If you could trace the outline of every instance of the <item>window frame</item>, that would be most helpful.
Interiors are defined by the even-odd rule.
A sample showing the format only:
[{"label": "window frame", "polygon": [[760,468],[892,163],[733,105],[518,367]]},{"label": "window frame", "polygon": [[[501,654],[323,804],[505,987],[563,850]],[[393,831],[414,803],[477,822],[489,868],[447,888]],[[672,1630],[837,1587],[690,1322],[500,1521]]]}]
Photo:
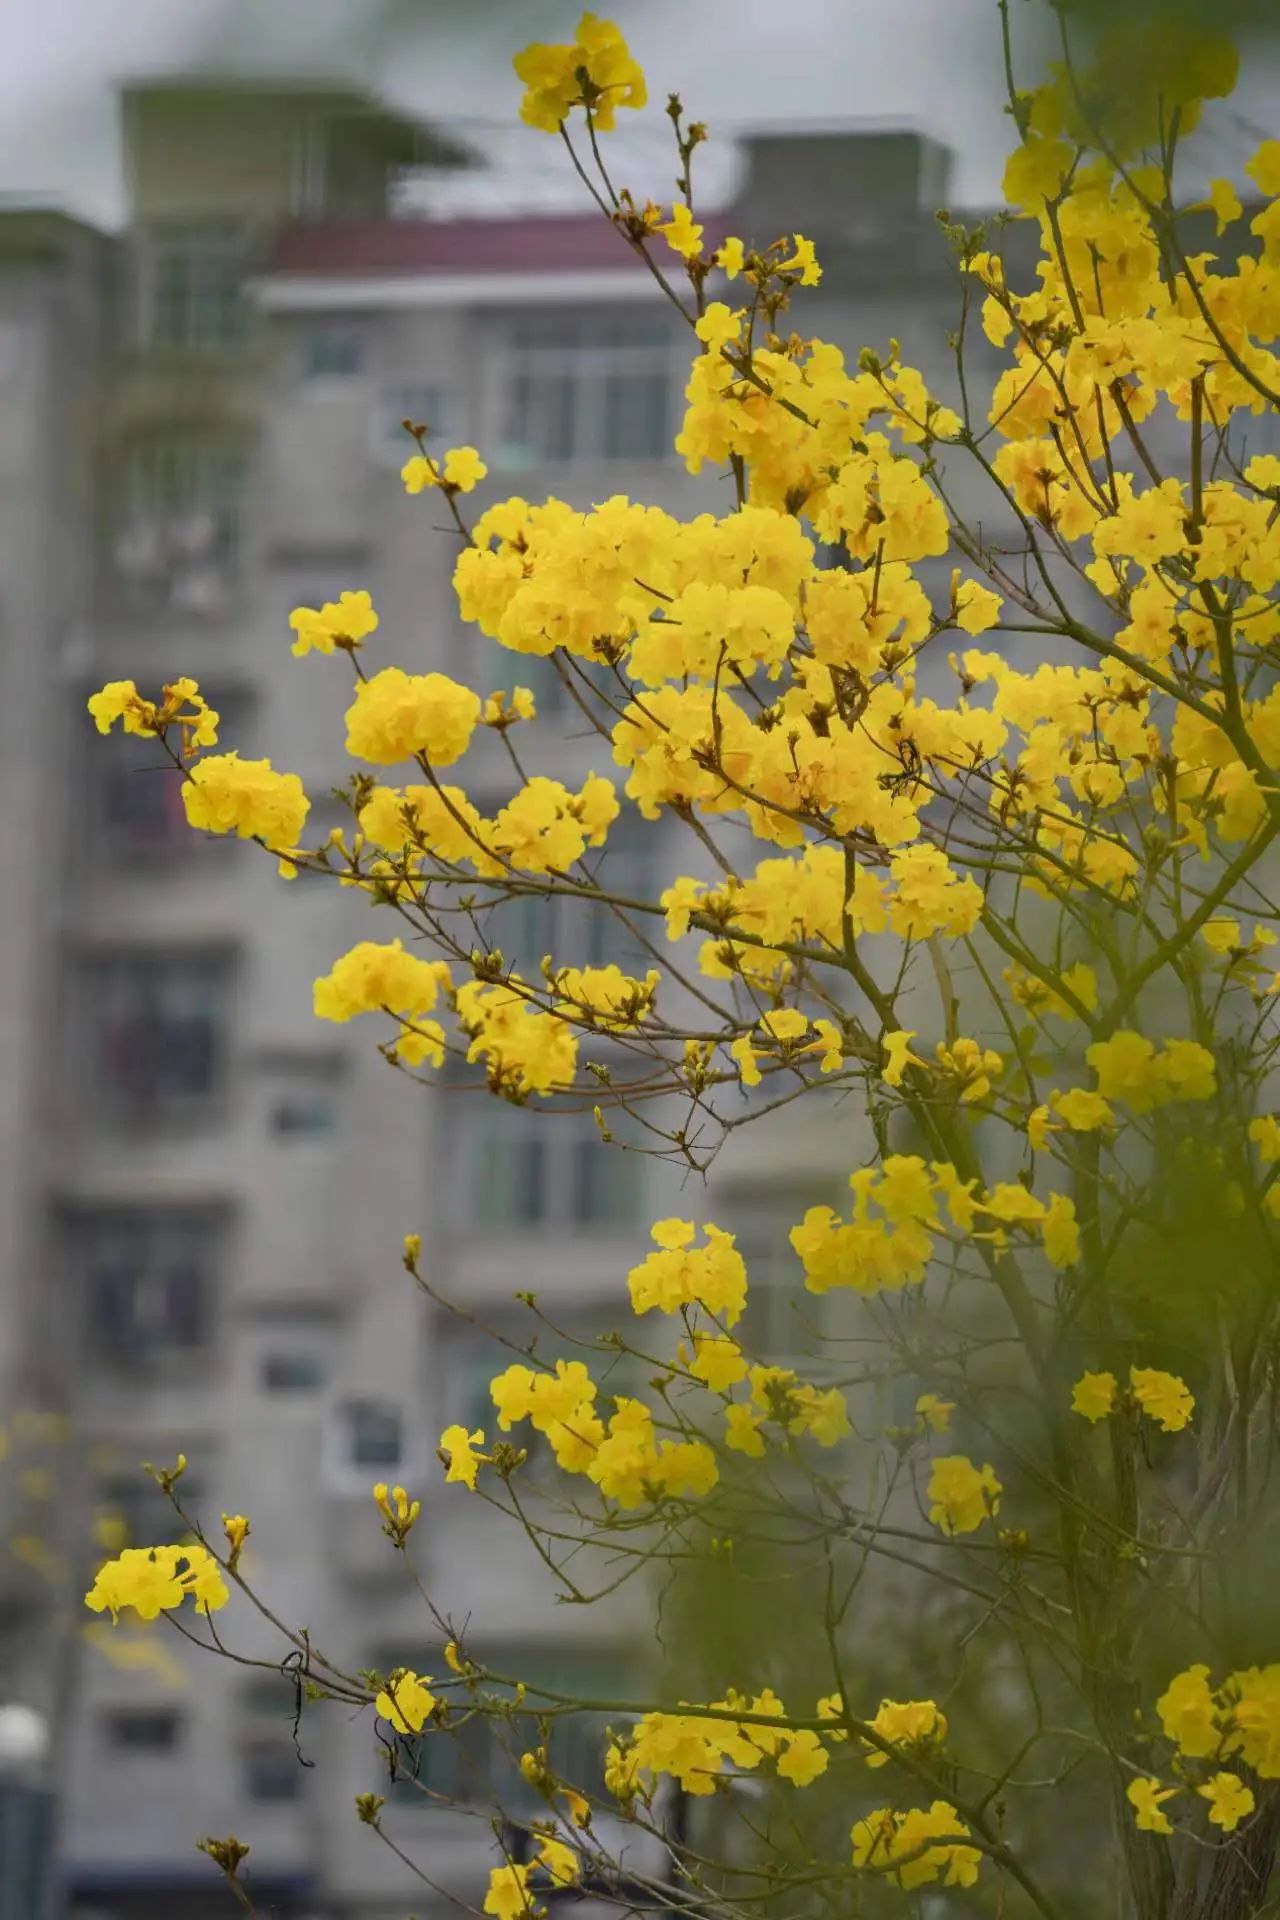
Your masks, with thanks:
[{"label": "window frame", "polygon": [[[158,353],[213,355],[234,352],[242,346],[250,330],[253,311],[245,290],[249,238],[243,224],[224,220],[208,219],[195,221],[163,220],[150,223],[141,237],[141,298],[139,345],[145,350]],[[180,320],[176,326],[161,318],[167,305]]]},{"label": "window frame", "polygon": [[[516,473],[550,468],[558,472],[579,468],[669,465],[675,462],[673,443],[688,363],[680,355],[680,337],[664,310],[655,307],[632,310],[612,306],[556,307],[507,312],[490,323],[494,340],[489,382],[492,415],[487,439],[495,470]],[[610,445],[607,424],[610,392],[620,383],[642,379],[661,383],[664,401],[653,443],[640,446]],[[512,423],[522,411],[532,413],[532,423],[522,435]],[[627,339],[628,322],[634,330],[651,338]],[[639,418],[655,413],[651,395]]]},{"label": "window frame", "polygon": [[[127,1203],[75,1207],[66,1211],[63,1222],[64,1256],[73,1288],[73,1307],[82,1342],[92,1343],[93,1359],[118,1379],[164,1375],[165,1379],[207,1374],[210,1355],[216,1351],[220,1316],[220,1299],[230,1226],[229,1208],[219,1203]],[[121,1237],[144,1226],[152,1238],[149,1266],[163,1269],[165,1248],[176,1244],[191,1263],[196,1282],[187,1312],[193,1337],[123,1339],[107,1324],[112,1317],[128,1318],[110,1305],[101,1283],[113,1270],[109,1259],[93,1260],[91,1239],[105,1227]],[[126,1263],[117,1254],[116,1269]]]},{"label": "window frame", "polygon": [[[75,1038],[75,1059],[87,1069],[74,1077],[76,1097],[86,1096],[95,1123],[146,1131],[175,1126],[209,1127],[224,1118],[229,1101],[233,1068],[232,1036],[239,952],[228,942],[187,946],[112,944],[79,947],[71,959],[76,1012],[69,1026]],[[169,1086],[164,1079],[175,1031],[199,1025],[207,1027],[208,1085],[199,1092]],[[102,1060],[112,1026],[141,1035],[142,1056],[153,1055],[154,1087],[131,1092],[126,1075],[113,1079]],[[195,1013],[164,1009],[165,992],[176,987],[181,1001],[184,973],[191,999],[209,1004]],[[120,977],[114,990],[121,1011],[115,1013],[107,1001],[113,990],[106,984],[114,970]]]}]

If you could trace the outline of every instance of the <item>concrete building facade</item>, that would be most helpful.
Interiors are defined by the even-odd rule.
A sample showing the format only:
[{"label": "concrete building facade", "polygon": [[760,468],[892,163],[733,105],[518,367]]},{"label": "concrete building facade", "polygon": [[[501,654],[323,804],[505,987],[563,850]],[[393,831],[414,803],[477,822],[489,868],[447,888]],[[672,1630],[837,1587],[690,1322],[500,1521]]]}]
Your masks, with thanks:
[{"label": "concrete building facade", "polygon": [[[91,688],[125,675],[146,689],[191,672],[224,716],[223,742],[298,772],[313,800],[309,844],[342,822],[344,661],[290,658],[288,611],[364,585],[382,616],[370,656],[496,688],[532,684],[545,719],[526,765],[575,783],[607,759],[540,663],[508,657],[459,623],[449,586],[456,541],[432,497],[404,495],[405,417],[480,448],[492,471],[476,501],[553,493],[581,505],[622,492],[689,514],[728,503],[728,487],[689,478],[673,457],[688,334],[618,237],[592,216],[438,223],[389,217],[386,184],[406,165],[465,166],[466,153],[335,91],[172,86],[137,89],[124,103],[133,221],[118,242],[45,220],[38,255],[19,259],[17,215],[0,224],[0,381],[10,341],[23,401],[0,425],[8,571],[1,612],[4,819],[40,822],[0,844],[0,892],[16,908],[0,932],[0,1121],[7,1192],[0,1361],[7,1394],[68,1415],[79,1512],[114,1518],[139,1545],[171,1535],[172,1521],[139,1464],[189,1456],[184,1492],[206,1528],[224,1507],[254,1522],[244,1564],[276,1611],[349,1669],[440,1663],[439,1641],[379,1528],[370,1485],[398,1479],[425,1498],[419,1570],[439,1609],[470,1624],[494,1666],[616,1693],[636,1662],[601,1616],[556,1608],[520,1537],[440,1483],[435,1439],[451,1420],[483,1426],[494,1345],[420,1296],[399,1266],[403,1234],[421,1232],[432,1281],[502,1333],[526,1344],[533,1329],[517,1289],[587,1337],[614,1324],[648,1219],[707,1206],[655,1161],[602,1148],[588,1113],[549,1120],[447,1082],[423,1091],[378,1058],[372,1032],[314,1022],[310,982],[356,939],[389,937],[363,900],[314,878],[285,884],[256,849],[189,835],[173,775],[136,740],[98,740],[82,707]],[[396,1920],[427,1895],[354,1819],[353,1794],[387,1785],[372,1725],[298,1704],[290,1675],[230,1667],[168,1635],[165,1659],[110,1655],[71,1624],[61,1640],[56,1752],[61,1871],[75,1920],[154,1920],[225,1912],[226,1895],[194,1844],[206,1832],[246,1839],[259,1909],[303,1920]],[[723,225],[768,241],[799,193],[828,274],[803,323],[846,344],[934,341],[936,381],[955,288],[930,218],[943,158],[914,137],[844,133],[750,142],[741,201]],[[433,1877],[474,1896],[493,1845],[486,1810],[512,1777],[497,1753],[477,1746],[425,1784],[471,1805],[451,1813],[399,1789],[387,1825],[406,1850],[429,1842]],[[615,924],[499,908],[490,940],[527,967],[546,953],[643,963]],[[609,874],[638,894],[662,885],[667,862],[653,833],[616,838]],[[239,1653],[279,1660],[279,1640],[237,1605],[219,1623]],[[493,745],[470,756],[465,783],[480,802],[503,797],[512,775]],[[3,1599],[33,1590],[6,1564]]]}]

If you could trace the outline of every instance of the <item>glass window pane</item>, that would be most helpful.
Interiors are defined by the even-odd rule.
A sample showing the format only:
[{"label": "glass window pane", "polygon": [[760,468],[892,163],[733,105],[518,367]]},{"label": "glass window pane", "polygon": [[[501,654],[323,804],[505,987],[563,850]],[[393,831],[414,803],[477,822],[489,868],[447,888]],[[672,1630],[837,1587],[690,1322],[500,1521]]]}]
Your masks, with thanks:
[{"label": "glass window pane", "polygon": [[664,372],[635,374],[621,372],[606,376],[604,385],[603,452],[607,459],[661,460],[669,450],[670,433],[668,412],[671,384]]},{"label": "glass window pane", "polygon": [[373,1402],[352,1402],[344,1409],[349,1463],[354,1467],[393,1469],[400,1465],[402,1457],[402,1422],[398,1409]]},{"label": "glass window pane", "polygon": [[177,1744],[180,1723],[178,1713],[165,1709],[128,1709],[110,1711],[104,1717],[104,1729],[108,1744],[118,1750],[134,1754],[158,1753],[170,1750]]},{"label": "glass window pane", "polygon": [[[546,1144],[538,1131],[522,1133],[513,1124],[502,1119],[490,1127],[479,1123],[471,1134],[470,1212],[473,1223],[480,1228],[500,1229],[541,1223],[546,1218]],[[528,1127],[541,1124],[542,1116],[514,1109]]]},{"label": "glass window pane", "polygon": [[92,1040],[90,1053],[94,1094],[116,1114],[135,1120],[152,1120],[210,1105],[220,1088],[227,1034],[231,965],[230,955],[164,955],[140,950],[94,957],[83,966],[82,979]]},{"label": "glass window pane", "polygon": [[243,1751],[243,1769],[245,1792],[253,1800],[275,1804],[292,1802],[300,1797],[306,1772],[291,1740],[282,1738],[266,1738],[247,1741]]},{"label": "glass window pane", "polygon": [[213,1274],[221,1239],[218,1216],[203,1209],[108,1210],[79,1216],[72,1226],[72,1255],[81,1289],[87,1331],[98,1352],[121,1366],[194,1354],[208,1339],[211,1324]]},{"label": "glass window pane", "polygon": [[606,1144],[597,1137],[589,1137],[573,1143],[573,1217],[579,1224],[617,1227],[633,1224],[640,1215],[642,1168],[639,1156],[616,1145]]}]

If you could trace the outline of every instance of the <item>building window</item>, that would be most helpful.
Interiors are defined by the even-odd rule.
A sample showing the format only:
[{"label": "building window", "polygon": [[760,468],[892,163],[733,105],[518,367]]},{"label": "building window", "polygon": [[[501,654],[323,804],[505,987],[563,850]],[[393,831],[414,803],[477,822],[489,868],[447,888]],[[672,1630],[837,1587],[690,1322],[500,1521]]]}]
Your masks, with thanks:
[{"label": "building window", "polygon": [[[326,1051],[273,1049],[259,1057],[258,1066],[268,1080],[268,1125],[275,1138],[290,1143],[329,1138],[337,1126],[340,1089],[346,1067],[342,1056]],[[324,839],[324,828],[316,836],[317,842]]]},{"label": "building window", "polygon": [[282,1804],[296,1802],[301,1796],[305,1769],[288,1735],[262,1735],[247,1739],[242,1750],[244,1790],[248,1798],[261,1803]]},{"label": "building window", "polygon": [[256,1334],[258,1383],[264,1392],[286,1395],[315,1393],[325,1386],[330,1375],[335,1333],[333,1317],[323,1312],[279,1311],[262,1314]]},{"label": "building window", "polygon": [[[95,855],[113,863],[124,864],[175,858],[219,858],[233,843],[230,837],[196,832],[188,824],[182,800],[183,774],[166,759],[158,743],[141,742],[117,730],[105,738],[95,737],[79,758],[86,769],[87,816]],[[215,689],[208,691],[209,702],[221,716],[220,741],[245,753],[250,709],[249,699],[239,692],[221,693]],[[87,732],[93,727],[86,713],[81,721]]]},{"label": "building window", "polygon": [[429,431],[431,446],[439,447],[449,438],[456,437],[458,429],[452,398],[440,384],[410,377],[388,379],[382,384],[370,418],[370,454],[380,464],[399,468],[418,450],[405,425],[406,420]]},{"label": "building window", "polygon": [[[542,958],[549,954],[557,964],[605,966],[611,963],[641,975],[655,962],[642,943],[660,933],[661,923],[653,915],[615,910],[606,903],[523,892],[476,913],[480,931],[491,947],[500,949],[507,964],[531,978],[537,977]],[[643,821],[630,807],[614,825],[603,850],[587,853],[576,876],[621,899],[656,902],[659,887],[657,862],[659,826]],[[504,800],[493,797],[486,810],[496,812]]]},{"label": "building window", "polygon": [[601,1141],[591,1114],[552,1115],[512,1105],[483,1091],[460,1091],[449,1114],[462,1168],[454,1191],[466,1226],[485,1232],[510,1232],[530,1228],[621,1230],[636,1223],[641,1211],[643,1172],[639,1155]]},{"label": "building window", "polygon": [[[96,1502],[102,1516],[120,1522],[122,1547],[147,1547],[173,1541],[182,1527],[171,1500],[143,1469],[107,1473],[97,1483]],[[203,1495],[204,1486],[197,1472],[189,1467],[182,1479],[180,1491],[184,1510],[190,1514]],[[161,1458],[173,1459],[179,1449],[176,1443],[173,1447],[156,1449]]]},{"label": "building window", "polygon": [[222,1219],[219,1209],[176,1208],[96,1209],[75,1216],[71,1223],[71,1256],[79,1289],[86,1335],[95,1356],[127,1369],[197,1358],[211,1337],[215,1282],[221,1249]]},{"label": "building window", "polygon": [[400,1468],[403,1458],[403,1420],[399,1409],[384,1402],[361,1399],[345,1403],[339,1410],[342,1465],[351,1469],[393,1471]]},{"label": "building window", "polygon": [[544,310],[513,318],[502,346],[500,381],[502,401],[495,453],[498,464],[513,469],[578,461],[659,461],[671,458],[679,384],[673,329],[665,313],[648,314],[609,310]]},{"label": "building window", "polygon": [[302,375],[307,380],[343,380],[357,377],[364,371],[366,356],[366,337],[364,331],[355,324],[337,322],[316,324],[308,329],[302,343]]},{"label": "building window", "polygon": [[243,501],[247,467],[244,447],[196,437],[159,437],[140,441],[125,452],[119,483],[120,517],[114,554],[118,578],[133,599],[195,614],[215,614],[223,609],[240,561]]},{"label": "building window", "polygon": [[207,1113],[223,1089],[233,956],[226,952],[158,953],[150,950],[124,950],[96,955],[82,961],[79,969],[88,1039],[87,1063],[94,1100],[112,1117],[147,1123]]},{"label": "building window", "polygon": [[147,239],[147,282],[149,295],[145,334],[148,345],[192,351],[216,351],[234,346],[244,335],[247,310],[243,294],[245,247],[243,230],[222,223],[153,227]]},{"label": "building window", "polygon": [[176,1711],[161,1708],[110,1710],[103,1715],[103,1729],[107,1745],[118,1752],[137,1755],[169,1753],[177,1746],[180,1727],[180,1717]]}]

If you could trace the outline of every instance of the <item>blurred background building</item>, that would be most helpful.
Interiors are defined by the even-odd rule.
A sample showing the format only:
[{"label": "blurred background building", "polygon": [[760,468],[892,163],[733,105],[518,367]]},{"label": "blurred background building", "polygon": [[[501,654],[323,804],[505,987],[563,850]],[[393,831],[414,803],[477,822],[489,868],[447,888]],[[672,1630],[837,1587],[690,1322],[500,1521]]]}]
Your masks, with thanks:
[{"label": "blurred background building", "polygon": [[[343,671],[289,656],[288,610],[368,585],[394,657],[492,685],[533,682],[550,735],[539,763],[574,783],[604,759],[543,662],[507,659],[457,621],[449,582],[456,543],[434,502],[402,492],[406,417],[482,447],[492,470],[483,498],[556,492],[582,504],[622,491],[692,513],[708,499],[671,456],[689,350],[687,330],[618,237],[591,210],[510,212],[519,182],[485,175],[466,146],[338,90],[203,79],[133,86],[122,99],[130,219],[110,238],[64,216],[13,210],[0,223],[5,410],[1,431],[7,694],[1,767],[9,818],[33,824],[5,844],[2,1000],[8,1400],[65,1411],[90,1514],[142,1545],[173,1533],[173,1516],[139,1464],[190,1456],[183,1496],[215,1531],[219,1505],[252,1515],[249,1554],[276,1611],[352,1667],[432,1662],[420,1604],[379,1532],[370,1484],[395,1479],[427,1492],[421,1571],[439,1605],[471,1610],[493,1664],[616,1695],[627,1669],[593,1616],[553,1611],[513,1537],[501,1542],[472,1503],[440,1498],[434,1439],[449,1420],[484,1425],[493,1345],[424,1302],[398,1266],[401,1235],[421,1230],[432,1280],[518,1339],[529,1337],[511,1294],[530,1288],[560,1325],[605,1330],[655,1196],[651,1161],[601,1148],[589,1114],[552,1121],[471,1093],[424,1093],[387,1069],[365,1034],[315,1024],[309,985],[354,938],[386,935],[359,899],[305,876],[287,887],[252,849],[189,835],[174,774],[135,741],[97,739],[83,701],[105,679],[195,675],[223,716],[223,740],[300,772],[314,801],[309,842],[341,823]],[[279,1914],[401,1915],[404,1869],[353,1826],[351,1795],[383,1781],[377,1748],[312,1712],[293,1740],[294,1687],[272,1675],[228,1673],[175,1639],[167,1659],[141,1665],[62,1608],[50,1667],[47,1568],[20,1565],[3,1576],[15,1631],[6,1682],[53,1722],[61,1860],[80,1920],[221,1912],[226,1899],[193,1843],[205,1831],[248,1837],[256,1899]],[[799,197],[828,269],[822,322],[841,339],[882,339],[905,310],[927,337],[951,287],[928,217],[944,188],[944,155],[913,133],[851,130],[758,137],[740,153],[738,204],[708,215],[708,241],[730,228],[772,239]],[[488,937],[528,967],[545,953],[644,964],[616,923],[556,924],[544,904],[492,915]],[[433,1811],[436,1872],[479,1876],[492,1839],[484,1821]],[[610,846],[610,883],[643,897],[660,884],[654,833]],[[476,1751],[470,1780],[430,1782],[485,1803],[493,1757]],[[467,779],[479,799],[510,781],[496,757]],[[467,217],[421,217],[414,205],[469,197]],[[236,1646],[272,1654],[272,1639],[238,1623]],[[421,1795],[388,1816],[419,1831]]]},{"label": "blurred background building", "polygon": [[[300,773],[313,800],[309,843],[345,822],[342,663],[289,657],[288,611],[365,585],[380,611],[388,658],[495,687],[532,684],[548,725],[528,764],[575,783],[607,758],[541,662],[506,657],[458,622],[449,585],[456,541],[432,497],[404,496],[405,418],[481,448],[491,474],[476,502],[553,492],[580,505],[623,492],[690,514],[725,498],[673,458],[689,336],[617,235],[543,170],[519,167],[465,110],[419,119],[337,79],[257,77],[235,70],[148,77],[119,93],[124,224],[106,227],[30,203],[0,209],[0,1319],[0,1403],[29,1415],[0,1488],[0,1704],[26,1708],[50,1734],[0,1752],[0,1920],[33,1920],[35,1859],[52,1857],[75,1920],[200,1920],[227,1912],[226,1892],[193,1845],[205,1832],[246,1838],[258,1911],[313,1920],[403,1920],[406,1870],[353,1821],[352,1795],[386,1786],[385,1757],[338,1712],[302,1712],[289,1677],[224,1667],[178,1640],[83,1631],[89,1529],[104,1546],[171,1537],[174,1518],[139,1464],[190,1456],[183,1497],[213,1530],[222,1506],[253,1518],[245,1564],[278,1612],[351,1670],[441,1660],[369,1497],[381,1478],[426,1494],[418,1564],[437,1605],[470,1620],[493,1665],[601,1694],[624,1692],[631,1659],[591,1610],[555,1609],[516,1537],[440,1491],[435,1438],[454,1419],[488,1428],[493,1343],[423,1300],[399,1267],[402,1235],[420,1231],[431,1280],[524,1344],[531,1324],[512,1293],[530,1289],[556,1323],[588,1334],[614,1323],[622,1280],[653,1211],[704,1207],[652,1160],[602,1149],[588,1114],[551,1119],[445,1086],[426,1094],[380,1060],[367,1031],[317,1025],[310,984],[356,938],[391,936],[350,893],[306,876],[286,886],[255,850],[187,832],[176,777],[136,740],[96,738],[83,703],[104,680],[193,674],[223,717],[223,742]],[[802,217],[826,270],[803,321],[852,350],[893,336],[942,390],[956,286],[932,217],[951,192],[946,149],[912,125],[844,115],[741,130],[709,174],[708,244],[730,230],[767,243]],[[493,1844],[484,1809],[510,1782],[500,1756],[479,1745],[425,1785],[473,1803],[477,1817],[426,1807],[414,1788],[393,1793],[387,1828],[410,1848],[429,1834],[433,1878],[474,1892]],[[787,1349],[779,1225],[825,1191],[817,1143],[805,1136],[789,1160],[728,1175],[758,1290],[756,1336]],[[538,906],[492,914],[486,936],[525,967],[544,955],[644,965],[625,929]],[[651,895],[663,870],[654,833],[612,843],[609,876],[621,891]],[[504,9],[477,22],[481,50],[565,26]],[[498,753],[468,762],[468,788],[482,805],[510,783]],[[279,1642],[236,1608],[236,1649],[278,1660]]]}]

